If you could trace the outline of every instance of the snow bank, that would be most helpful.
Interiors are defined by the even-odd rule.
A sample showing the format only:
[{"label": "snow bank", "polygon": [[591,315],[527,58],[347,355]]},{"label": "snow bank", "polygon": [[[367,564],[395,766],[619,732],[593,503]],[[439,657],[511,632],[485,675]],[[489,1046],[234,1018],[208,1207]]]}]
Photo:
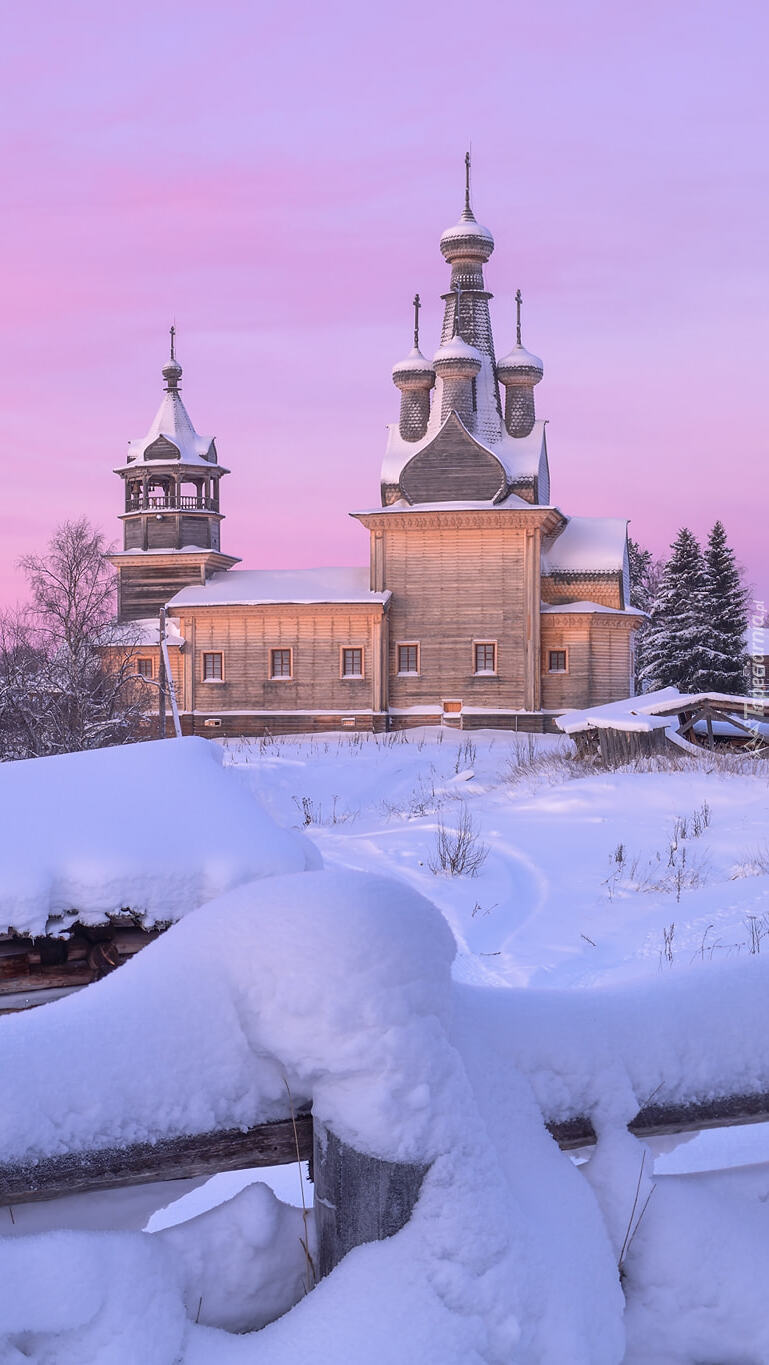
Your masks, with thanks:
[{"label": "snow bank", "polygon": [[765,1046],[769,1025],[769,962],[758,956],[720,965],[717,971],[680,974],[637,983],[586,990],[531,990],[477,991],[477,1008],[493,1018],[496,1031],[505,1041],[507,1062],[528,1076],[546,1118],[557,1121],[580,1115],[592,1116],[598,1132],[608,1123],[625,1124],[646,1103],[683,1105],[731,1095],[769,1093],[769,1055]]},{"label": "snow bank", "polygon": [[0,764],[0,866],[0,929],[33,935],[61,932],[76,919],[95,924],[124,909],[132,910],[147,925],[174,921],[195,907],[246,881],[279,873],[301,871],[319,865],[319,855],[303,835],[277,827],[237,774],[223,767],[220,748],[201,738],[164,741]]}]

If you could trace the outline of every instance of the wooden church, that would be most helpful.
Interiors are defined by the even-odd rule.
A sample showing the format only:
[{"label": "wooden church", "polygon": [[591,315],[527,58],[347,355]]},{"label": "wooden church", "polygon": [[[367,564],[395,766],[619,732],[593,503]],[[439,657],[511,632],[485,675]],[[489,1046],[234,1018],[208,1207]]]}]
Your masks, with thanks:
[{"label": "wooden church", "polygon": [[158,676],[158,615],[166,608],[168,656],[183,732],[228,736],[341,729],[383,730],[428,723],[535,730],[549,729],[555,714],[622,698],[632,693],[634,632],[642,619],[629,603],[626,521],[568,516],[552,501],[544,420],[536,418],[534,391],[544,375],[542,362],[522,346],[519,304],[516,343],[497,361],[483,269],[495,246],[491,232],[476,221],[470,201],[468,164],[464,211],[440,239],[440,251],[450,270],[440,344],[430,361],[420,351],[417,297],[413,349],[392,371],[400,397],[400,420],[391,426],[382,467],[380,505],[352,513],[370,535],[369,563],[366,567],[276,571],[235,568],[240,560],[222,551],[220,482],[224,474],[213,439],[196,433],[179,391],[182,369],[173,351],[163,370],[165,393],[147,436],[129,443],[127,458],[116,471],[124,482],[123,548],[112,556],[119,580],[119,612],[143,677]]}]

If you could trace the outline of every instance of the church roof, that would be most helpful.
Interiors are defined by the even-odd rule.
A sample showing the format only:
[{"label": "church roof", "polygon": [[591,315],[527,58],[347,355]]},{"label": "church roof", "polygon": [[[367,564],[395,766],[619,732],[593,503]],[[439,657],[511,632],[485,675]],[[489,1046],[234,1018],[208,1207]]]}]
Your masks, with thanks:
[{"label": "church roof", "polygon": [[129,441],[127,461],[119,470],[139,464],[157,464],[172,461],[187,465],[208,467],[218,462],[214,437],[198,435],[177,389],[183,370],[173,352],[173,332],[172,328],[172,353],[162,372],[166,385],[160,405],[148,432],[143,438]]},{"label": "church roof", "polygon": [[370,591],[370,571],[367,567],[333,567],[299,570],[231,570],[214,574],[205,584],[196,584],[182,589],[168,603],[169,609],[199,606],[292,604],[384,604],[392,597],[389,591],[379,593]]},{"label": "church roof", "polygon": [[607,614],[615,616],[636,617],[645,617],[645,613],[636,608],[622,609],[614,608],[587,600],[559,604],[542,604],[541,609],[541,614]]},{"label": "church roof", "polygon": [[571,517],[560,531],[543,543],[542,558],[542,575],[550,575],[556,573],[623,572],[626,561],[627,523],[625,519],[609,518]]},{"label": "church roof", "polygon": [[[549,481],[544,420],[538,420],[529,434],[523,437],[510,437],[502,424],[495,439],[485,439],[476,432],[468,433],[470,440],[496,457],[499,461],[510,484],[538,479],[540,484],[540,499],[544,504],[549,498]],[[405,441],[396,422],[388,427],[388,439],[382,467],[382,484],[397,485],[405,467],[421,449],[430,444],[451,419],[451,413],[441,424],[430,421],[425,437],[419,442]],[[462,420],[454,414],[455,420]]]}]

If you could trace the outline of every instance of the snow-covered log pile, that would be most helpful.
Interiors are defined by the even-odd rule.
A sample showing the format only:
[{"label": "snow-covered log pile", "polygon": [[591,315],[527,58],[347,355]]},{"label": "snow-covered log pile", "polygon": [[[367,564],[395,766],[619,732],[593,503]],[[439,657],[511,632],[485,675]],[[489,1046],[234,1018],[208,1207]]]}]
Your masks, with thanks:
[{"label": "snow-covered log pile", "polygon": [[297,832],[278,827],[234,770],[223,767],[220,747],[197,737],[159,744],[150,742],[0,765],[0,866],[0,1007],[16,993],[81,985],[124,961],[166,925],[231,888],[252,879],[319,866],[320,859],[313,845]]},{"label": "snow-covered log pile", "polygon": [[[709,1296],[713,1278],[728,1273],[745,1211],[725,1212],[721,1195],[680,1193],[659,1182],[647,1216],[627,1245],[649,1192],[642,1147],[626,1130],[627,1119],[653,1094],[684,1101],[733,1090],[768,1089],[769,971],[760,959],[704,976],[617,991],[541,992],[472,988],[452,983],[453,938],[438,910],[404,884],[353,872],[328,870],[270,878],[239,887],[181,920],[120,972],[44,1009],[3,1020],[1,1030],[0,1162],[256,1123],[285,1113],[287,1088],[295,1106],[310,1102],[319,1121],[361,1153],[430,1166],[408,1226],[387,1241],[357,1248],[309,1295],[300,1220],[253,1189],[169,1235],[58,1232],[0,1242],[0,1360],[163,1365],[288,1365],[303,1356],[326,1365],[349,1359],[396,1365],[504,1365],[618,1365],[619,1361],[763,1360],[765,1313],[744,1317],[737,1332]],[[687,1272],[689,1340],[712,1336],[712,1355],[678,1353],[681,1324],[667,1353],[627,1355],[618,1263],[621,1259],[631,1327],[653,1337],[677,1279],[658,1290],[657,1250],[672,1238]],[[588,1112],[600,1138],[593,1159],[580,1170],[557,1148],[542,1118]],[[757,1206],[749,1218],[769,1236],[769,1212]],[[717,1219],[718,1239],[702,1247],[702,1227]],[[696,1254],[705,1259],[701,1285],[690,1278]]]}]

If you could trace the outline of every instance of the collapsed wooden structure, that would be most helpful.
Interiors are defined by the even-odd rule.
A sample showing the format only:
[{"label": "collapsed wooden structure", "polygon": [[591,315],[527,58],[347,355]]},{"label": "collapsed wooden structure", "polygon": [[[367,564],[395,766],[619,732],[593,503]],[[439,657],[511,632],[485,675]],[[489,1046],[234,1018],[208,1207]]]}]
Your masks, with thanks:
[{"label": "collapsed wooden structure", "polygon": [[769,699],[716,693],[683,694],[673,687],[585,710],[568,712],[556,719],[556,726],[572,739],[581,757],[599,757],[606,766],[617,767],[636,759],[665,753],[695,756],[706,750],[724,753],[736,752],[758,758],[769,758]]}]

